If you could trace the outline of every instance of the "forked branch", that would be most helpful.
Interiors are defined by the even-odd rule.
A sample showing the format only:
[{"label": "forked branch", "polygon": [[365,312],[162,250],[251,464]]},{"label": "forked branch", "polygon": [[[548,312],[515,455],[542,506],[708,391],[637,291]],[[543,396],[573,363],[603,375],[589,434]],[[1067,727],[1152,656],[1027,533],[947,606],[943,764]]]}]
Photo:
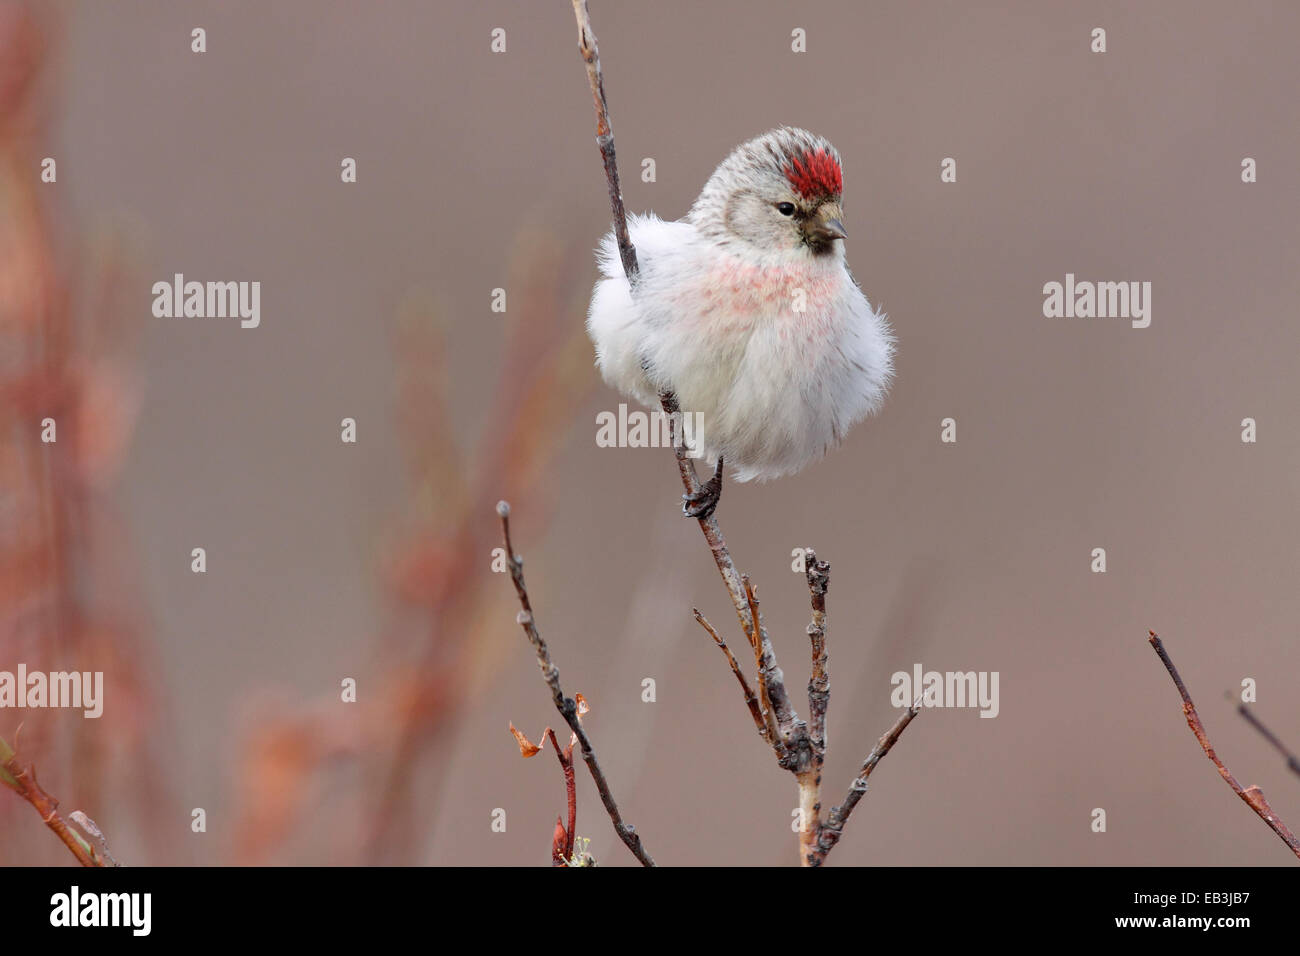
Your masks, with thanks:
[{"label": "forked branch", "polygon": [[554,705],[577,738],[583,758],[595,782],[603,803],[619,837],[638,860],[645,866],[655,865],[632,825],[624,822],[580,717],[578,703],[572,698],[566,697],[561,686],[558,670],[553,663],[548,648],[537,627],[524,579],[522,558],[514,551],[510,535],[509,519],[510,509],[508,502],[502,501],[497,506],[510,573],[521,607],[517,620],[535,650],[542,675],[551,692]]}]

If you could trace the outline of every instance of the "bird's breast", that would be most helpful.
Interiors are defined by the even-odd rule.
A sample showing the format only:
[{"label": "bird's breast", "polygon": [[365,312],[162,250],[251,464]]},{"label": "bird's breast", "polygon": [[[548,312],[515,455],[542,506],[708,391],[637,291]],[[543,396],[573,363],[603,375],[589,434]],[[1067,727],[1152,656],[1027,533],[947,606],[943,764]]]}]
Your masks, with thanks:
[{"label": "bird's breast", "polygon": [[840,277],[828,270],[805,266],[757,265],[729,257],[722,258],[700,274],[698,282],[681,290],[681,315],[694,317],[700,333],[713,335],[744,334],[769,327],[782,338],[800,338],[830,333],[836,304],[842,289]]}]

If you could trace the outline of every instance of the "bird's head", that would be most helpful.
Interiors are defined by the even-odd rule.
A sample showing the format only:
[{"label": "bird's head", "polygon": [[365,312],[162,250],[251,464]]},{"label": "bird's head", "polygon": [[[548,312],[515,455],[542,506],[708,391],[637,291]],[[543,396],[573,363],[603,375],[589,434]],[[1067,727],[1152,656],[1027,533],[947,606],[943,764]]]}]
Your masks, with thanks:
[{"label": "bird's head", "polygon": [[842,172],[839,154],[826,139],[799,128],[781,127],[738,146],[716,169],[690,211],[690,219],[702,233],[730,245],[743,242],[762,255],[843,256],[841,240],[847,236],[842,222]]}]

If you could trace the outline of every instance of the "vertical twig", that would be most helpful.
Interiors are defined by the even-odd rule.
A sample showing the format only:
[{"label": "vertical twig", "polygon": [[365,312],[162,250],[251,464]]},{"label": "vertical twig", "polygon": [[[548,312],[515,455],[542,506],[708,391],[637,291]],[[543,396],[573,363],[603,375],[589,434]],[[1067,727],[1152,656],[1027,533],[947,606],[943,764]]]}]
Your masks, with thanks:
[{"label": "vertical twig", "polygon": [[1222,777],[1239,797],[1259,816],[1296,855],[1300,858],[1300,841],[1276,815],[1268,804],[1261,789],[1255,785],[1243,789],[1234,776],[1217,756],[1209,741],[1194,704],[1177,670],[1156,633],[1149,630],[1149,642],[1170,674],[1183,701],[1183,712],[1189,727],[1204,751]]},{"label": "vertical twig", "polygon": [[[568,824],[563,841],[557,845],[553,845],[553,865],[565,866],[573,854],[576,826],[576,784],[572,751],[573,742],[565,749],[561,749],[553,729],[547,727],[547,733],[561,767],[565,784],[568,815]],[[563,824],[557,818],[557,825],[563,829]]]},{"label": "vertical twig", "polygon": [[818,769],[823,764],[826,749],[826,717],[829,704],[829,678],[826,667],[828,658],[825,650],[826,628],[826,595],[829,585],[830,564],[818,560],[815,552],[810,547],[805,554],[805,573],[811,596],[812,618],[806,632],[810,638],[812,668],[808,689],[810,716],[810,736]]},{"label": "vertical twig", "polygon": [[615,235],[625,273],[631,287],[635,288],[639,278],[639,267],[635,249],[629,238],[624,204],[620,185],[612,127],[610,123],[596,38],[592,30],[586,0],[572,0],[579,31],[579,50],[587,69],[589,83],[593,96],[597,121],[596,140],[601,153],[607,181]]},{"label": "vertical twig", "polygon": [[[826,629],[826,595],[829,585],[830,564],[818,560],[814,550],[810,548],[805,551],[805,573],[810,592],[812,617],[807,629],[811,647],[811,674],[808,686],[809,712],[809,740],[811,751],[811,766],[799,778],[801,812],[805,826],[801,827],[801,861],[806,865],[816,865],[819,833],[822,823],[820,817],[820,793],[826,749],[826,717],[829,704],[829,679],[825,647]],[[806,819],[811,813],[813,820]]]}]

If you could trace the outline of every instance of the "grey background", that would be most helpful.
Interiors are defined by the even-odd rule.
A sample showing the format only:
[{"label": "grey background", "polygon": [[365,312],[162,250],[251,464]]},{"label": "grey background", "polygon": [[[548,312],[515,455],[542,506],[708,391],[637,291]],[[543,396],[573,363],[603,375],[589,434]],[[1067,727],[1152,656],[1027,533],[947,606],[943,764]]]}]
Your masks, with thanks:
[{"label": "grey background", "polygon": [[[880,768],[832,864],[1285,864],[1289,855],[1217,777],[1184,725],[1176,692],[1144,639],[1149,627],[1166,637],[1220,754],[1244,783],[1259,783],[1283,818],[1300,816],[1300,783],[1231,710],[1242,677],[1259,680],[1259,716],[1300,747],[1295,405],[1298,112],[1294,45],[1300,9],[1287,3],[765,3],[592,2],[629,208],[678,217],[731,146],[778,123],[823,133],[844,155],[849,262],[872,302],[884,304],[899,338],[898,379],[886,408],[834,454],[791,480],[726,488],[719,517],[738,563],[752,575],[802,713],[808,598],[789,551],[810,544],[830,561],[830,755],[823,803],[837,802],[863,755],[892,721],[888,676],[897,669],[999,670],[1002,714],[925,710]],[[443,318],[455,413],[437,424],[468,449],[486,427],[510,331],[488,304],[494,286],[527,296],[510,278],[520,234],[550,234],[565,272],[566,329],[578,329],[608,211],[569,3],[72,3],[59,6],[45,88],[50,123],[34,154],[60,158],[53,221],[66,248],[106,232],[131,263],[121,320],[136,329],[131,365],[142,398],[131,444],[107,502],[123,518],[114,560],[136,583],[152,689],[163,703],[151,731],[170,802],[144,825],[111,792],[93,814],[132,862],[357,862],[376,782],[364,759],[314,770],[280,845],[239,857],[240,748],[266,711],[362,721],[382,675],[417,663],[430,629],[392,606],[383,559],[410,515],[397,413],[395,315],[411,299],[433,302]],[[518,534],[538,616],[567,686],[592,700],[589,725],[624,811],[662,864],[793,864],[795,788],[757,739],[721,656],[689,617],[693,604],[733,635],[727,602],[695,525],[675,516],[679,482],[666,452],[595,447],[595,414],[620,402],[584,363],[575,374],[584,395],[567,414]],[[437,864],[545,864],[563,790],[551,755],[522,762],[505,728],[510,720],[531,736],[557,719],[518,628],[508,580],[487,579],[467,697],[419,759],[408,842],[388,860]],[[172,277],[262,280],[262,324],[152,318],[149,285]],[[1153,282],[1153,324],[1043,318],[1041,285],[1078,278]],[[628,864],[581,766],[579,829],[604,864]],[[62,863],[62,848],[38,831],[5,858]],[[350,712],[335,702],[340,677],[357,676],[364,701]],[[356,447],[338,442],[341,416],[360,422]],[[339,183],[341,157],[358,158],[359,183]],[[209,809],[209,833],[188,832],[193,806]],[[209,573],[190,573],[189,550],[207,548]],[[939,443],[940,419],[958,420],[958,444]],[[6,806],[4,830],[41,828]],[[1259,183],[1240,182],[1241,157],[1258,159]],[[191,27],[207,28],[208,53],[189,52]],[[489,53],[490,29],[507,29],[508,53]],[[1109,52],[1089,52],[1092,27],[1107,28]],[[958,183],[940,184],[939,162],[957,158]],[[1239,441],[1244,416],[1258,419],[1258,444]],[[1089,573],[1092,548],[1107,549],[1108,573]],[[1108,833],[1089,832],[1092,808],[1107,809]],[[808,53],[790,53],[792,28],[807,30]],[[657,183],[638,177],[645,156],[657,160]],[[643,678],[657,680],[657,703],[641,702]],[[489,831],[496,807],[508,812],[506,833]],[[44,782],[76,794],[74,772]]]}]

